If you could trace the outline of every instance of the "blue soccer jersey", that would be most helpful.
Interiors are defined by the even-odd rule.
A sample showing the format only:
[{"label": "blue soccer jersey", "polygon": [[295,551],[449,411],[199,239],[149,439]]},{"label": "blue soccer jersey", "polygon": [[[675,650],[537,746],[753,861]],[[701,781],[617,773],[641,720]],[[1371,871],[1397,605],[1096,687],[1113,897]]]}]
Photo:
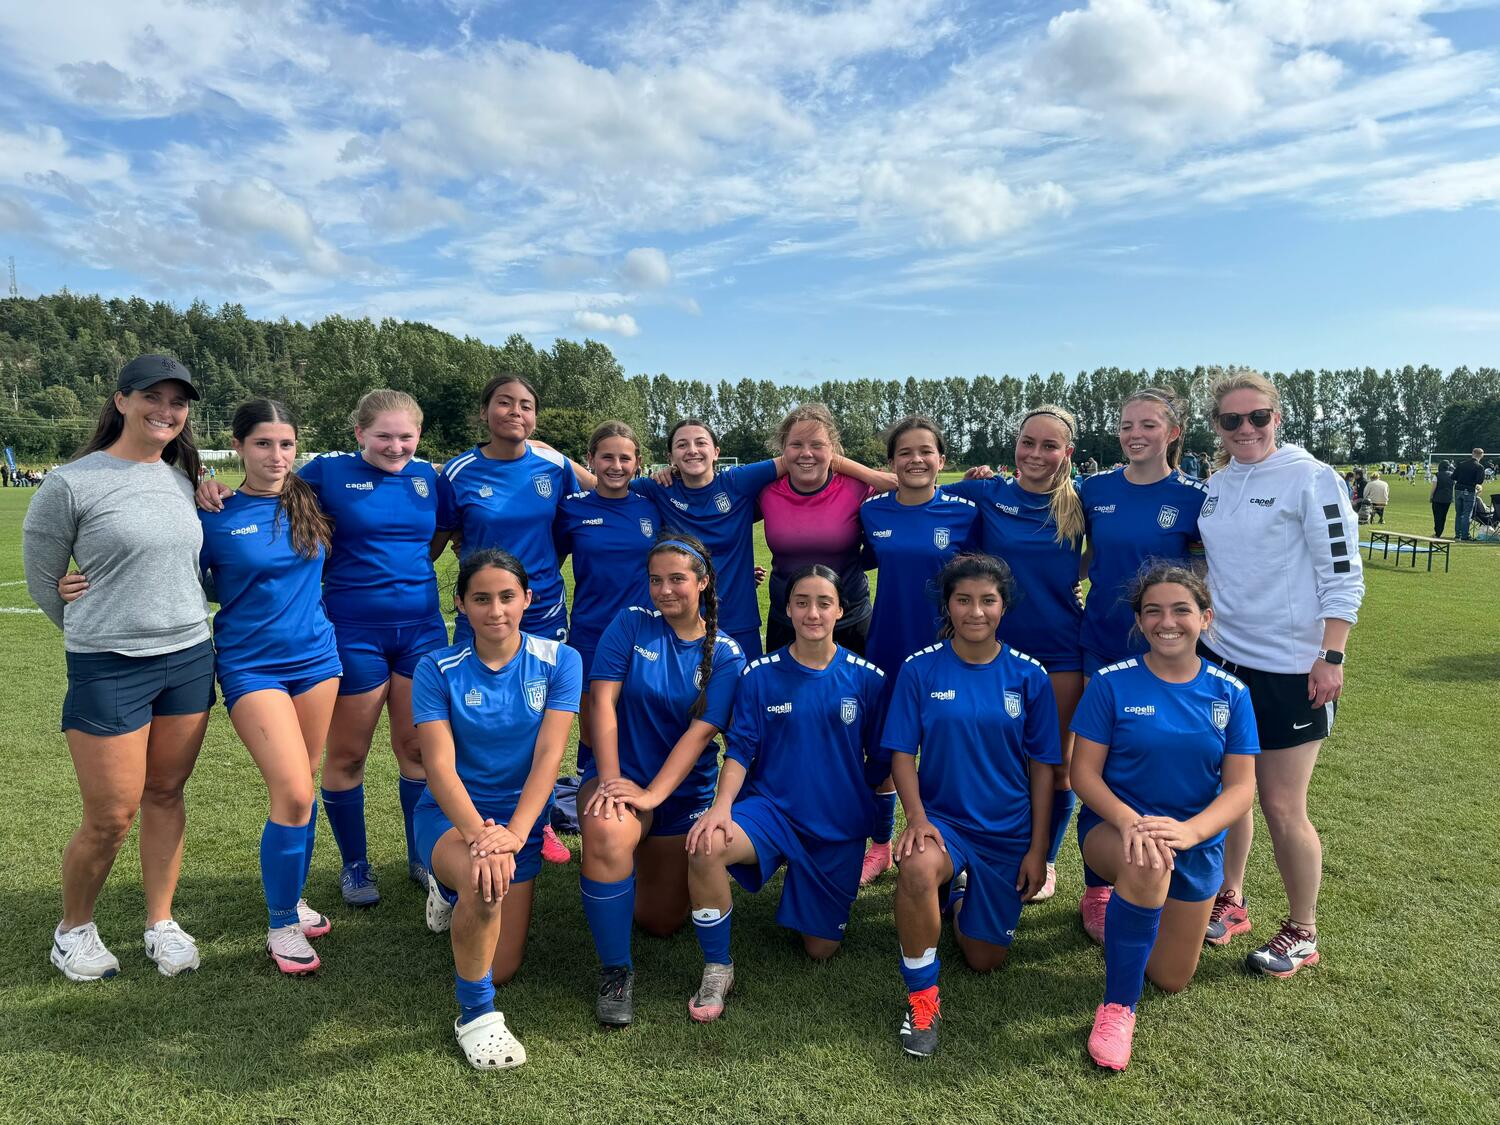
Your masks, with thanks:
[{"label": "blue soccer jersey", "polygon": [[413,675],[412,701],[414,724],[444,720],[450,724],[455,748],[456,771],[473,803],[492,805],[515,805],[533,764],[537,739],[546,710],[578,712],[582,687],[579,654],[560,642],[522,634],[522,643],[516,655],[500,669],[490,669],[468,645],[452,645],[423,655]]},{"label": "blue soccer jersey", "polygon": [[[1203,811],[1220,794],[1222,765],[1225,754],[1258,754],[1259,742],[1250,693],[1240,680],[1205,660],[1196,678],[1185,684],[1166,683],[1149,670],[1142,658],[1132,658],[1104,668],[1089,681],[1070,726],[1075,734],[1108,747],[1101,777],[1114,795],[1137,813],[1186,820]],[[1196,847],[1214,846],[1225,837],[1223,832]]]},{"label": "blue soccer jersey", "polygon": [[460,559],[482,549],[501,548],[516,557],[527,571],[533,598],[525,620],[527,630],[564,615],[564,587],[551,528],[563,497],[580,490],[570,463],[559,454],[529,447],[517,460],[491,459],[478,445],[446,462],[439,482],[442,528],[461,534]]},{"label": "blue soccer jersey", "polygon": [[[682,641],[658,611],[631,606],[619,613],[605,632],[595,652],[590,682],[609,681],[622,683],[616,706],[620,773],[644,787],[652,781],[677,742],[691,724],[690,712],[697,698],[701,641]],[[735,641],[718,633],[702,719],[721,731],[729,725],[739,674],[746,662]],[[711,741],[676,794],[712,798],[717,770],[717,746]]]},{"label": "blue soccer jersey", "polygon": [[956,555],[971,548],[979,532],[977,507],[974,502],[941,489],[925,505],[901,505],[894,490],[869,498],[859,507],[868,564],[878,567],[875,600],[869,626],[866,656],[889,675],[888,688],[905,657],[934,642],[942,619],[936,580],[944,565]]},{"label": "blue soccer jersey", "polygon": [[632,481],[631,489],[650,497],[657,506],[663,526],[688,531],[708,546],[716,570],[720,628],[729,633],[760,629],[759,603],[754,580],[754,524],[757,518],[757,499],[761,490],[779,478],[775,460],[767,460],[720,471],[706,487],[690,488],[679,479],[666,489],[647,477]]},{"label": "blue soccer jersey", "polygon": [[558,559],[571,555],[574,584],[570,620],[569,644],[590,654],[619,611],[632,605],[649,605],[646,557],[655,541],[659,523],[655,504],[642,494],[630,493],[622,498],[608,498],[590,490],[567,495],[558,509],[554,525],[554,537]]},{"label": "blue soccer jersey", "polygon": [[1082,541],[1057,543],[1048,495],[1029,492],[1015,480],[994,479],[963,481],[943,486],[946,491],[971,499],[978,505],[982,526],[980,550],[1003,559],[1012,571],[1018,591],[1014,604],[1006,606],[997,635],[1002,641],[1040,660],[1049,672],[1078,671],[1082,665],[1078,641],[1083,610],[1074,591],[1080,571]]},{"label": "blue soccer jersey", "polygon": [[428,462],[414,458],[399,472],[392,473],[369,464],[358,453],[331,453],[316,457],[298,473],[312,488],[322,508],[334,523],[333,546],[323,577],[325,606],[334,624],[401,626],[427,623],[439,614],[436,575],[428,551],[438,525],[437,473]]},{"label": "blue soccer jersey", "polygon": [[1006,850],[1025,851],[1030,845],[1032,826],[1029,760],[1060,765],[1060,744],[1056,705],[1047,674],[1036,660],[1005,645],[988,664],[968,664],[954,653],[951,642],[945,641],[912,654],[900,667],[885,723],[882,745],[890,752],[918,755],[919,792],[927,813]]},{"label": "blue soccer jersey", "polygon": [[1122,468],[1084,478],[1080,488],[1091,557],[1088,572],[1090,586],[1081,628],[1081,646],[1099,663],[1112,663],[1147,650],[1143,639],[1131,640],[1134,617],[1129,604],[1130,588],[1147,559],[1189,565],[1192,555],[1201,557],[1202,547],[1196,525],[1207,487],[1175,470],[1151,485],[1136,485],[1127,480]]},{"label": "blue soccer jersey", "polygon": [[871,663],[839,646],[829,667],[818,671],[798,663],[787,648],[752,662],[741,677],[725,752],[749,771],[740,796],[763,796],[784,812],[800,834],[823,840],[865,839],[874,816],[873,790],[888,774],[888,757],[880,747],[884,674]]},{"label": "blue soccer jersey", "polygon": [[280,511],[280,497],[253,496],[240,491],[226,498],[222,512],[198,512],[204,535],[199,567],[211,574],[219,607],[214,619],[215,670],[221,679],[229,674],[261,670],[284,670],[337,663],[334,631],[323,606],[324,553],[320,546],[310,558],[295,550],[286,516]]}]

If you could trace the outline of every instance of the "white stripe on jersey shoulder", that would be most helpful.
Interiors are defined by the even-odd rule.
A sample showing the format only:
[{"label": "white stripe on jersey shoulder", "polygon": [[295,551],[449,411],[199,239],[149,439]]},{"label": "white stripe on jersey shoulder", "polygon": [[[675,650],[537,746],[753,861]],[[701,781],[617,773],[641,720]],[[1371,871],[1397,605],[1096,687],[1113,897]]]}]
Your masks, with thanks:
[{"label": "white stripe on jersey shoulder", "polygon": [[540,448],[528,441],[527,446],[528,450],[535,455],[559,467],[563,467],[567,459],[560,453],[554,449],[548,449]]},{"label": "white stripe on jersey shoulder", "polygon": [[1122,661],[1106,666],[1100,668],[1098,674],[1103,675],[1116,671],[1127,669],[1139,666],[1139,660],[1133,657],[1126,660]]},{"label": "white stripe on jersey shoulder", "polygon": [[884,670],[854,653],[846,650],[846,661],[855,665],[869,669],[873,671],[883,678],[885,674]]},{"label": "white stripe on jersey shoulder", "polygon": [[940,651],[944,646],[941,642],[923,648],[905,658],[904,662],[909,662],[919,656]]},{"label": "white stripe on jersey shoulder", "polygon": [[351,458],[359,456],[357,452],[332,451],[314,455],[314,460],[346,458]]},{"label": "white stripe on jersey shoulder", "polygon": [[437,659],[436,663],[441,672],[445,673],[465,660],[472,652],[472,648],[467,646],[458,652],[447,657]]},{"label": "white stripe on jersey shoulder", "polygon": [[1205,665],[1209,674],[1224,680],[1239,690],[1248,690],[1245,684],[1237,677],[1215,664],[1205,661]]},{"label": "white stripe on jersey shoulder", "polygon": [[431,464],[430,460],[414,455],[409,459],[409,463],[426,464]]},{"label": "white stripe on jersey shoulder", "polygon": [[660,611],[639,606],[633,605],[627,607],[633,612],[640,613],[652,617],[659,618],[662,616]]},{"label": "white stripe on jersey shoulder", "polygon": [[888,491],[870,496],[861,502],[861,505],[870,503],[870,502],[882,499],[893,494],[891,491]]},{"label": "white stripe on jersey shoulder", "polygon": [[565,500],[581,499],[591,495],[591,490],[581,490],[576,492],[571,493],[564,497]]},{"label": "white stripe on jersey shoulder", "polygon": [[1029,662],[1045,671],[1045,666],[1037,659],[1011,646],[1007,646],[1009,652],[1014,656],[1022,660]]},{"label": "white stripe on jersey shoulder", "polygon": [[557,640],[544,638],[529,634],[525,634],[525,646],[528,653],[547,663],[556,665],[561,642]]},{"label": "white stripe on jersey shoulder", "polygon": [[480,455],[477,450],[472,450],[464,454],[459,455],[449,460],[444,466],[443,475],[452,481],[466,467],[477,459]]},{"label": "white stripe on jersey shoulder", "polygon": [[743,655],[742,649],[737,642],[727,635],[721,632],[717,632],[715,638],[716,645],[721,644],[728,645],[731,651],[736,655]]},{"label": "white stripe on jersey shoulder", "polygon": [[938,489],[936,495],[953,502],[957,502],[968,505],[972,508],[978,508],[973,500]]},{"label": "white stripe on jersey shoulder", "polygon": [[1190,486],[1206,494],[1208,490],[1207,485],[1203,482],[1189,477],[1179,469],[1173,472],[1178,483]]},{"label": "white stripe on jersey shoulder", "polygon": [[780,661],[779,653],[771,653],[758,658],[746,665],[742,672],[742,675],[747,674],[753,669],[764,665],[768,665],[776,663]]}]

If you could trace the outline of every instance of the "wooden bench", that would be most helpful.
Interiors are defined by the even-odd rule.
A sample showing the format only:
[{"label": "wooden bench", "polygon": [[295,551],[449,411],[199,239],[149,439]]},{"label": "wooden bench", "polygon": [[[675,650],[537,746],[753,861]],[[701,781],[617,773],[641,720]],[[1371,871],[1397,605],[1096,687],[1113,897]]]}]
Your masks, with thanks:
[{"label": "wooden bench", "polygon": [[1382,557],[1387,559],[1393,546],[1397,552],[1397,565],[1399,566],[1401,549],[1410,549],[1412,556],[1411,565],[1414,569],[1419,550],[1426,554],[1428,571],[1432,571],[1432,559],[1434,554],[1442,554],[1445,573],[1449,570],[1451,540],[1384,529],[1371,529],[1366,524],[1365,533],[1368,537],[1368,556],[1373,561],[1373,551],[1378,542],[1382,547]]}]

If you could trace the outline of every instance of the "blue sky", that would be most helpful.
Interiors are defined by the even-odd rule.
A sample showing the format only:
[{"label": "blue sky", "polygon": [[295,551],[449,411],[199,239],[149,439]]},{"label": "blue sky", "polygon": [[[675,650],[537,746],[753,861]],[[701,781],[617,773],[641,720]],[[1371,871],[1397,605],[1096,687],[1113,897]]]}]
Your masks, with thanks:
[{"label": "blue sky", "polygon": [[56,1],[0,5],[0,255],[15,255],[23,292],[75,291],[244,304],[253,315],[313,320],[330,313],[413,318],[496,342],[517,331],[546,346],[557,336],[605,340],[632,374],[796,380],[1074,371],[1101,365],[1500,365],[1500,5],[1460,0],[1076,0],[1063,4],[922,0],[600,3],[134,0],[130,3]]}]

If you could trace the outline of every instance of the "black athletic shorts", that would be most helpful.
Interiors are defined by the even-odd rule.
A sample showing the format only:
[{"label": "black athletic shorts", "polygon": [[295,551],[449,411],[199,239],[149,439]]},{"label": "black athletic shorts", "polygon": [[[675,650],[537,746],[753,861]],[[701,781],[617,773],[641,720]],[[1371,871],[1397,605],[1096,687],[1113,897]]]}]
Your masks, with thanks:
[{"label": "black athletic shorts", "polygon": [[206,640],[185,649],[155,656],[134,657],[112,652],[92,653],[66,652],[68,688],[63,707],[61,730],[73,729],[95,736],[119,735],[140,729],[155,716],[191,715],[208,711],[215,701],[213,642]]},{"label": "black athletic shorts", "polygon": [[1241,680],[1249,690],[1262,751],[1270,751],[1288,748],[1324,739],[1331,733],[1337,708],[1336,700],[1320,707],[1312,707],[1308,697],[1308,673],[1280,673],[1257,670],[1224,659],[1206,648],[1201,648],[1201,654]]}]

